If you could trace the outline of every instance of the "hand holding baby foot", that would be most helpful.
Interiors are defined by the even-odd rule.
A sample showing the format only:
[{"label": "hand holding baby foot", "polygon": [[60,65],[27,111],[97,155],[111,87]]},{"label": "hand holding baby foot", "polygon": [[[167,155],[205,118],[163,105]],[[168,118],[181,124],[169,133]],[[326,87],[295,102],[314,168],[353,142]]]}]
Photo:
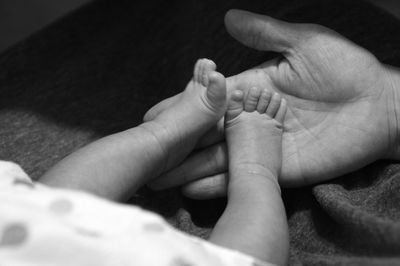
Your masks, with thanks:
[{"label": "hand holding baby foot", "polygon": [[[245,94],[240,90],[234,91],[231,97],[225,117],[225,131],[229,157],[229,170],[235,172],[243,171],[265,176],[274,177],[277,186],[277,178],[280,173],[282,161],[282,144],[283,122],[287,109],[285,99],[282,100],[279,94],[275,93],[272,98],[270,96],[272,92],[267,89],[262,90],[257,87],[253,87]],[[229,183],[233,182],[231,173]]]},{"label": "hand holding baby foot", "polygon": [[[228,88],[231,92],[236,89],[254,87],[267,87],[283,95],[288,103],[288,109],[283,137],[283,162],[280,181],[283,186],[300,186],[319,182],[342,175],[360,168],[380,158],[399,158],[397,111],[399,107],[395,85],[399,83],[393,70],[381,64],[371,53],[351,42],[334,31],[318,25],[288,23],[264,16],[242,11],[230,11],[226,16],[226,25],[230,34],[246,45],[259,50],[280,52],[283,56],[228,79]],[[221,152],[223,145],[217,143],[214,147],[199,152],[193,155],[177,169],[166,174],[166,178],[190,180],[200,180],[186,187],[185,192],[189,197],[204,198],[226,194],[226,153]],[[213,178],[202,179],[215,175]]]},{"label": "hand holding baby foot", "polygon": [[225,131],[229,157],[228,203],[223,214],[211,234],[210,241],[251,255],[257,258],[279,265],[286,265],[288,250],[288,233],[286,217],[278,183],[278,176],[281,168],[282,158],[282,138],[284,118],[287,110],[286,101],[281,99],[280,95],[269,90],[253,87],[245,95],[242,90],[237,90],[232,93],[225,116]]}]

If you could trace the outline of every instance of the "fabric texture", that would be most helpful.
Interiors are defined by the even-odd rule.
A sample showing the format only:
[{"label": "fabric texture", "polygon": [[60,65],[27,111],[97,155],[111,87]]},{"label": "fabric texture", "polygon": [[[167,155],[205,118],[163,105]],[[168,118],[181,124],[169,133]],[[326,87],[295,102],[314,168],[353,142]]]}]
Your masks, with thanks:
[{"label": "fabric texture", "polygon": [[[332,28],[373,53],[384,63],[400,66],[400,22],[390,15],[362,1],[330,0],[280,0],[172,1],[150,0],[142,2],[125,0],[98,0],[82,8],[0,55],[0,158],[17,162],[35,179],[61,158],[83,145],[102,136],[138,125],[146,110],[159,101],[182,90],[190,78],[193,65],[197,58],[206,57],[214,60],[223,74],[228,77],[272,58],[274,54],[254,51],[239,44],[226,33],[223,23],[224,12],[232,8],[239,8],[295,22],[317,23]],[[290,235],[290,265],[400,265],[400,238],[399,163],[382,160],[359,171],[320,185],[299,189],[282,190],[288,214]],[[225,206],[225,199],[201,202],[184,199],[177,189],[155,194],[145,189],[131,200],[135,203],[163,215],[175,227],[201,237],[206,237]]]},{"label": "fabric texture", "polygon": [[87,193],[63,189],[54,189],[32,181],[21,169],[18,165],[0,160],[0,261],[2,265],[55,265],[59,266],[68,265],[127,265],[143,266],[156,265],[174,266],[193,265],[220,265],[239,266],[272,265],[254,259],[238,252],[214,245],[202,239],[185,234],[173,228],[160,216],[133,206],[114,203],[91,195]]}]

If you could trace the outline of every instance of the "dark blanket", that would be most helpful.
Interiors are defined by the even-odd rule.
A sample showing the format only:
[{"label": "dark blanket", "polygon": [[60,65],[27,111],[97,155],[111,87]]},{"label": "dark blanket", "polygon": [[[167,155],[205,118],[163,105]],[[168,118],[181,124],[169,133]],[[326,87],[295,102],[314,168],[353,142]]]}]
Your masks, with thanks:
[{"label": "dark blanket", "polygon": [[[227,0],[223,1],[201,0],[164,1],[98,0],[84,7],[0,55],[0,159],[16,161],[35,179],[64,156],[81,146],[99,137],[137,125],[147,109],[157,102],[182,90],[190,78],[193,64],[198,57],[212,58],[227,77],[272,58],[274,54],[257,52],[244,47],[228,36],[223,25],[223,15],[229,8],[240,8],[292,21],[318,23],[332,28],[371,51],[383,62],[400,66],[400,22],[381,10],[359,1],[295,0]],[[375,163],[357,172],[320,185],[301,189],[285,190],[283,194],[288,214],[291,240],[290,265],[400,265],[400,164],[385,161]],[[131,201],[162,214],[175,226],[190,233],[205,237],[224,208],[225,200],[197,202],[183,198],[177,190],[155,193],[144,190]]]}]

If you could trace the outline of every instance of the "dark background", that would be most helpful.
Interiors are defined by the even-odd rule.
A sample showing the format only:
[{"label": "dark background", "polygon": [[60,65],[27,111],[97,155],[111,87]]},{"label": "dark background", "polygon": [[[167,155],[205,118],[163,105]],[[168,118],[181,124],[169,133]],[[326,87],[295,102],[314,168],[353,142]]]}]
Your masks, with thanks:
[{"label": "dark background", "polygon": [[[0,0],[0,53],[17,42],[24,39],[30,35],[73,10],[91,1],[92,0],[8,0]],[[396,0],[368,0],[371,2],[385,9],[400,18],[400,1]]]},{"label": "dark background", "polygon": [[[35,180],[63,157],[80,147],[100,137],[138,125],[147,109],[159,101],[180,92],[192,75],[192,68],[197,58],[210,58],[217,62],[220,72],[230,76],[266,61],[277,55],[247,48],[235,41],[227,34],[223,24],[223,16],[230,8],[239,8],[294,22],[317,23],[333,29],[370,51],[382,62],[400,67],[400,20],[362,0],[157,0],[136,1],[130,0],[98,0],[74,12],[70,12],[86,2],[82,0],[24,0],[0,0],[0,40],[6,48],[0,55],[0,159],[17,162]],[[289,225],[290,242],[290,265],[361,265],[400,265],[400,163],[380,160],[358,171],[322,184],[298,189],[283,190]],[[187,199],[174,190],[156,193],[146,190],[133,197],[132,202],[161,214],[174,226],[195,236],[206,237],[224,208],[224,200],[200,202]],[[386,3],[397,5],[395,1],[378,1],[379,5]],[[385,4],[388,12],[395,12],[396,8]],[[9,46],[34,33],[31,37],[15,45]],[[64,19],[56,19],[69,13]]]}]

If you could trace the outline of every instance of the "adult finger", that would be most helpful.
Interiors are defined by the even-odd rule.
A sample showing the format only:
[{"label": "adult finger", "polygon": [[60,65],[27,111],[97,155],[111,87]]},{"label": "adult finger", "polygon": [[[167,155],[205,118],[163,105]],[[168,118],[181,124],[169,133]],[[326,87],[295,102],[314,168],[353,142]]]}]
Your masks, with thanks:
[{"label": "adult finger", "polygon": [[218,143],[191,155],[178,167],[164,174],[153,182],[149,184],[149,187],[155,190],[161,190],[181,185],[205,177],[222,173],[226,171],[228,167],[228,157],[226,143]]},{"label": "adult finger", "polygon": [[240,10],[229,10],[225,17],[225,24],[228,31],[234,38],[243,43],[243,44],[252,48],[264,51],[287,52],[295,46],[301,36],[301,24],[290,23],[275,19],[268,16],[262,15]]},{"label": "adult finger", "polygon": [[221,197],[225,197],[227,195],[228,173],[220,174],[200,179],[192,182],[183,186],[181,190],[184,195],[189,198],[197,200],[202,200],[213,199]]}]

